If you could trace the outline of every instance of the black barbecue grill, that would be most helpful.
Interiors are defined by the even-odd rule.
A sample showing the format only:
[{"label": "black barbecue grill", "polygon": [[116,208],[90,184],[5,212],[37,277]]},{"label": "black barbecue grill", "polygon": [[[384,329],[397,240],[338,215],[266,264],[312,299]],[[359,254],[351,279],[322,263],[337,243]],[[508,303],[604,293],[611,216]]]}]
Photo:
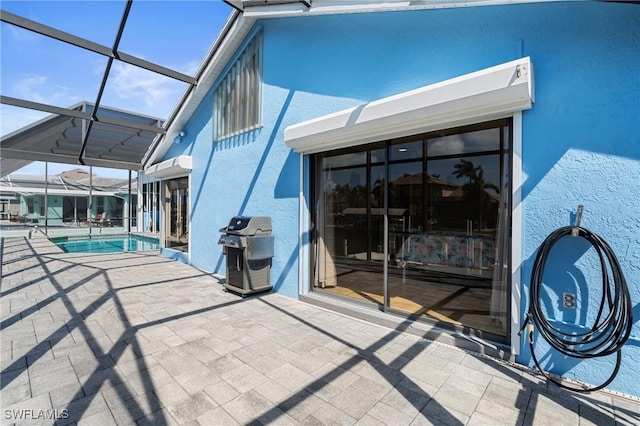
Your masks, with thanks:
[{"label": "black barbecue grill", "polygon": [[251,217],[240,216],[232,218],[228,225],[219,231],[224,233],[219,238],[218,244],[223,245],[223,251],[227,258],[225,289],[239,294],[243,296],[252,293],[270,290],[272,287],[270,283],[270,272],[271,260],[274,254],[274,238],[271,234],[272,229],[270,217]]}]

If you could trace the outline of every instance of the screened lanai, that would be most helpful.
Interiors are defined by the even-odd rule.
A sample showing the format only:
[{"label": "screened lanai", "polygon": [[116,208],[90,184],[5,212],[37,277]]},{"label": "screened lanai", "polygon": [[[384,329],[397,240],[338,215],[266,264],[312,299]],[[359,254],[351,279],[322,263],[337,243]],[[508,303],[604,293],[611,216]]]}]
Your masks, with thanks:
[{"label": "screened lanai", "polygon": [[[1,10],[2,32],[2,80],[0,98],[2,117],[1,162],[2,176],[15,171],[30,161],[86,165],[129,170],[141,170],[146,156],[170,125],[172,116],[198,80],[203,62],[232,8],[222,2],[178,2],[152,2],[130,0],[109,2],[31,2],[3,1]],[[194,30],[180,29],[180,38],[166,33],[178,18],[191,21]]]},{"label": "screened lanai", "polygon": [[[175,115],[197,84],[207,60],[216,49],[216,42],[230,14],[239,12],[226,3],[197,1],[163,2],[130,0],[103,2],[42,2],[2,1],[0,16],[2,36],[0,98],[0,168],[3,218],[20,217],[21,222],[44,225],[45,229],[55,222],[81,224],[89,230],[110,208],[115,222],[128,231],[135,227],[136,209],[136,175],[160,140],[165,137]],[[78,168],[89,173],[81,182],[59,176],[62,171]],[[188,22],[188,26],[175,27],[176,22]],[[74,211],[72,221],[65,215],[70,211]]]}]

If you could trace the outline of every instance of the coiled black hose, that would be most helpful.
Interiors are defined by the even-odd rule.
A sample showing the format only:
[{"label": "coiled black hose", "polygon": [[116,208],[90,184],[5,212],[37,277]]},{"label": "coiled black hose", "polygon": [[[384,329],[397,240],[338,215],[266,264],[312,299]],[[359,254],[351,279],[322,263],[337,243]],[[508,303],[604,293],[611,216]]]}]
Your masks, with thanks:
[{"label": "coiled black hose", "polygon": [[[528,326],[529,344],[533,360],[540,371],[546,378],[561,387],[579,392],[589,392],[601,389],[611,383],[617,374],[621,363],[621,349],[629,337],[633,326],[632,303],[629,290],[618,260],[610,246],[599,236],[580,226],[566,226],[558,229],[550,234],[541,245],[533,266],[528,314],[520,333]],[[540,296],[545,266],[552,248],[562,238],[570,235],[584,238],[594,247],[600,260],[602,280],[602,295],[598,312],[590,329],[586,332],[568,334],[552,324],[541,310]],[[534,352],[534,327],[538,329],[539,333],[555,350],[569,357],[586,359],[616,354],[616,364],[610,377],[602,384],[594,387],[584,386],[580,388],[566,385],[543,370]]]}]

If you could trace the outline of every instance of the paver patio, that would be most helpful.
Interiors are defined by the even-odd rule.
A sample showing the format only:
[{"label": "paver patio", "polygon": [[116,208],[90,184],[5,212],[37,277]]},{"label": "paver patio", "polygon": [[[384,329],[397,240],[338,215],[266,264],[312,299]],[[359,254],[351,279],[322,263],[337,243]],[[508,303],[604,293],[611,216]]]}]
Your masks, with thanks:
[{"label": "paver patio", "polygon": [[25,238],[1,238],[2,282],[0,286],[1,328],[1,385],[2,424],[55,424],[111,425],[148,424],[227,425],[242,424],[475,425],[558,424],[581,425],[640,425],[640,402],[608,393],[577,394],[558,389],[525,369],[331,311],[273,293],[243,298],[224,292],[217,278],[187,265],[158,256],[155,252],[96,255],[66,254],[43,237]]}]

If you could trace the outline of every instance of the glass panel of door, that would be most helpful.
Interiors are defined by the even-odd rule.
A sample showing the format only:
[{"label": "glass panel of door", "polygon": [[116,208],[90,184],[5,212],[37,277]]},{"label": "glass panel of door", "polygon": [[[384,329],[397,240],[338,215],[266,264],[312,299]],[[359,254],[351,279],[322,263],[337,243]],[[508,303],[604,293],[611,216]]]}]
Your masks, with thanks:
[{"label": "glass panel of door", "polygon": [[[510,221],[508,142],[511,134],[508,120],[502,120],[473,127],[394,141],[344,153],[326,153],[317,156],[316,210],[315,214],[317,226],[314,286],[319,290],[427,318],[440,323],[480,331],[497,340],[505,340],[508,334],[508,232]],[[385,235],[388,243],[385,251]]]},{"label": "glass panel of door", "polygon": [[189,217],[188,219],[188,177],[173,179],[166,182],[166,204],[165,209],[167,221],[166,228],[165,246],[171,248],[183,251],[188,251]]},{"label": "glass panel of door", "polygon": [[384,217],[384,163],[371,166],[371,153],[363,151],[319,158],[320,168],[315,215],[319,224],[316,238],[315,287],[325,289],[331,293],[356,299],[366,303],[383,305]]},{"label": "glass panel of door", "polygon": [[87,215],[87,197],[64,196],[62,201],[63,207],[63,221],[70,224],[75,226],[79,226],[82,222],[86,221]]}]

